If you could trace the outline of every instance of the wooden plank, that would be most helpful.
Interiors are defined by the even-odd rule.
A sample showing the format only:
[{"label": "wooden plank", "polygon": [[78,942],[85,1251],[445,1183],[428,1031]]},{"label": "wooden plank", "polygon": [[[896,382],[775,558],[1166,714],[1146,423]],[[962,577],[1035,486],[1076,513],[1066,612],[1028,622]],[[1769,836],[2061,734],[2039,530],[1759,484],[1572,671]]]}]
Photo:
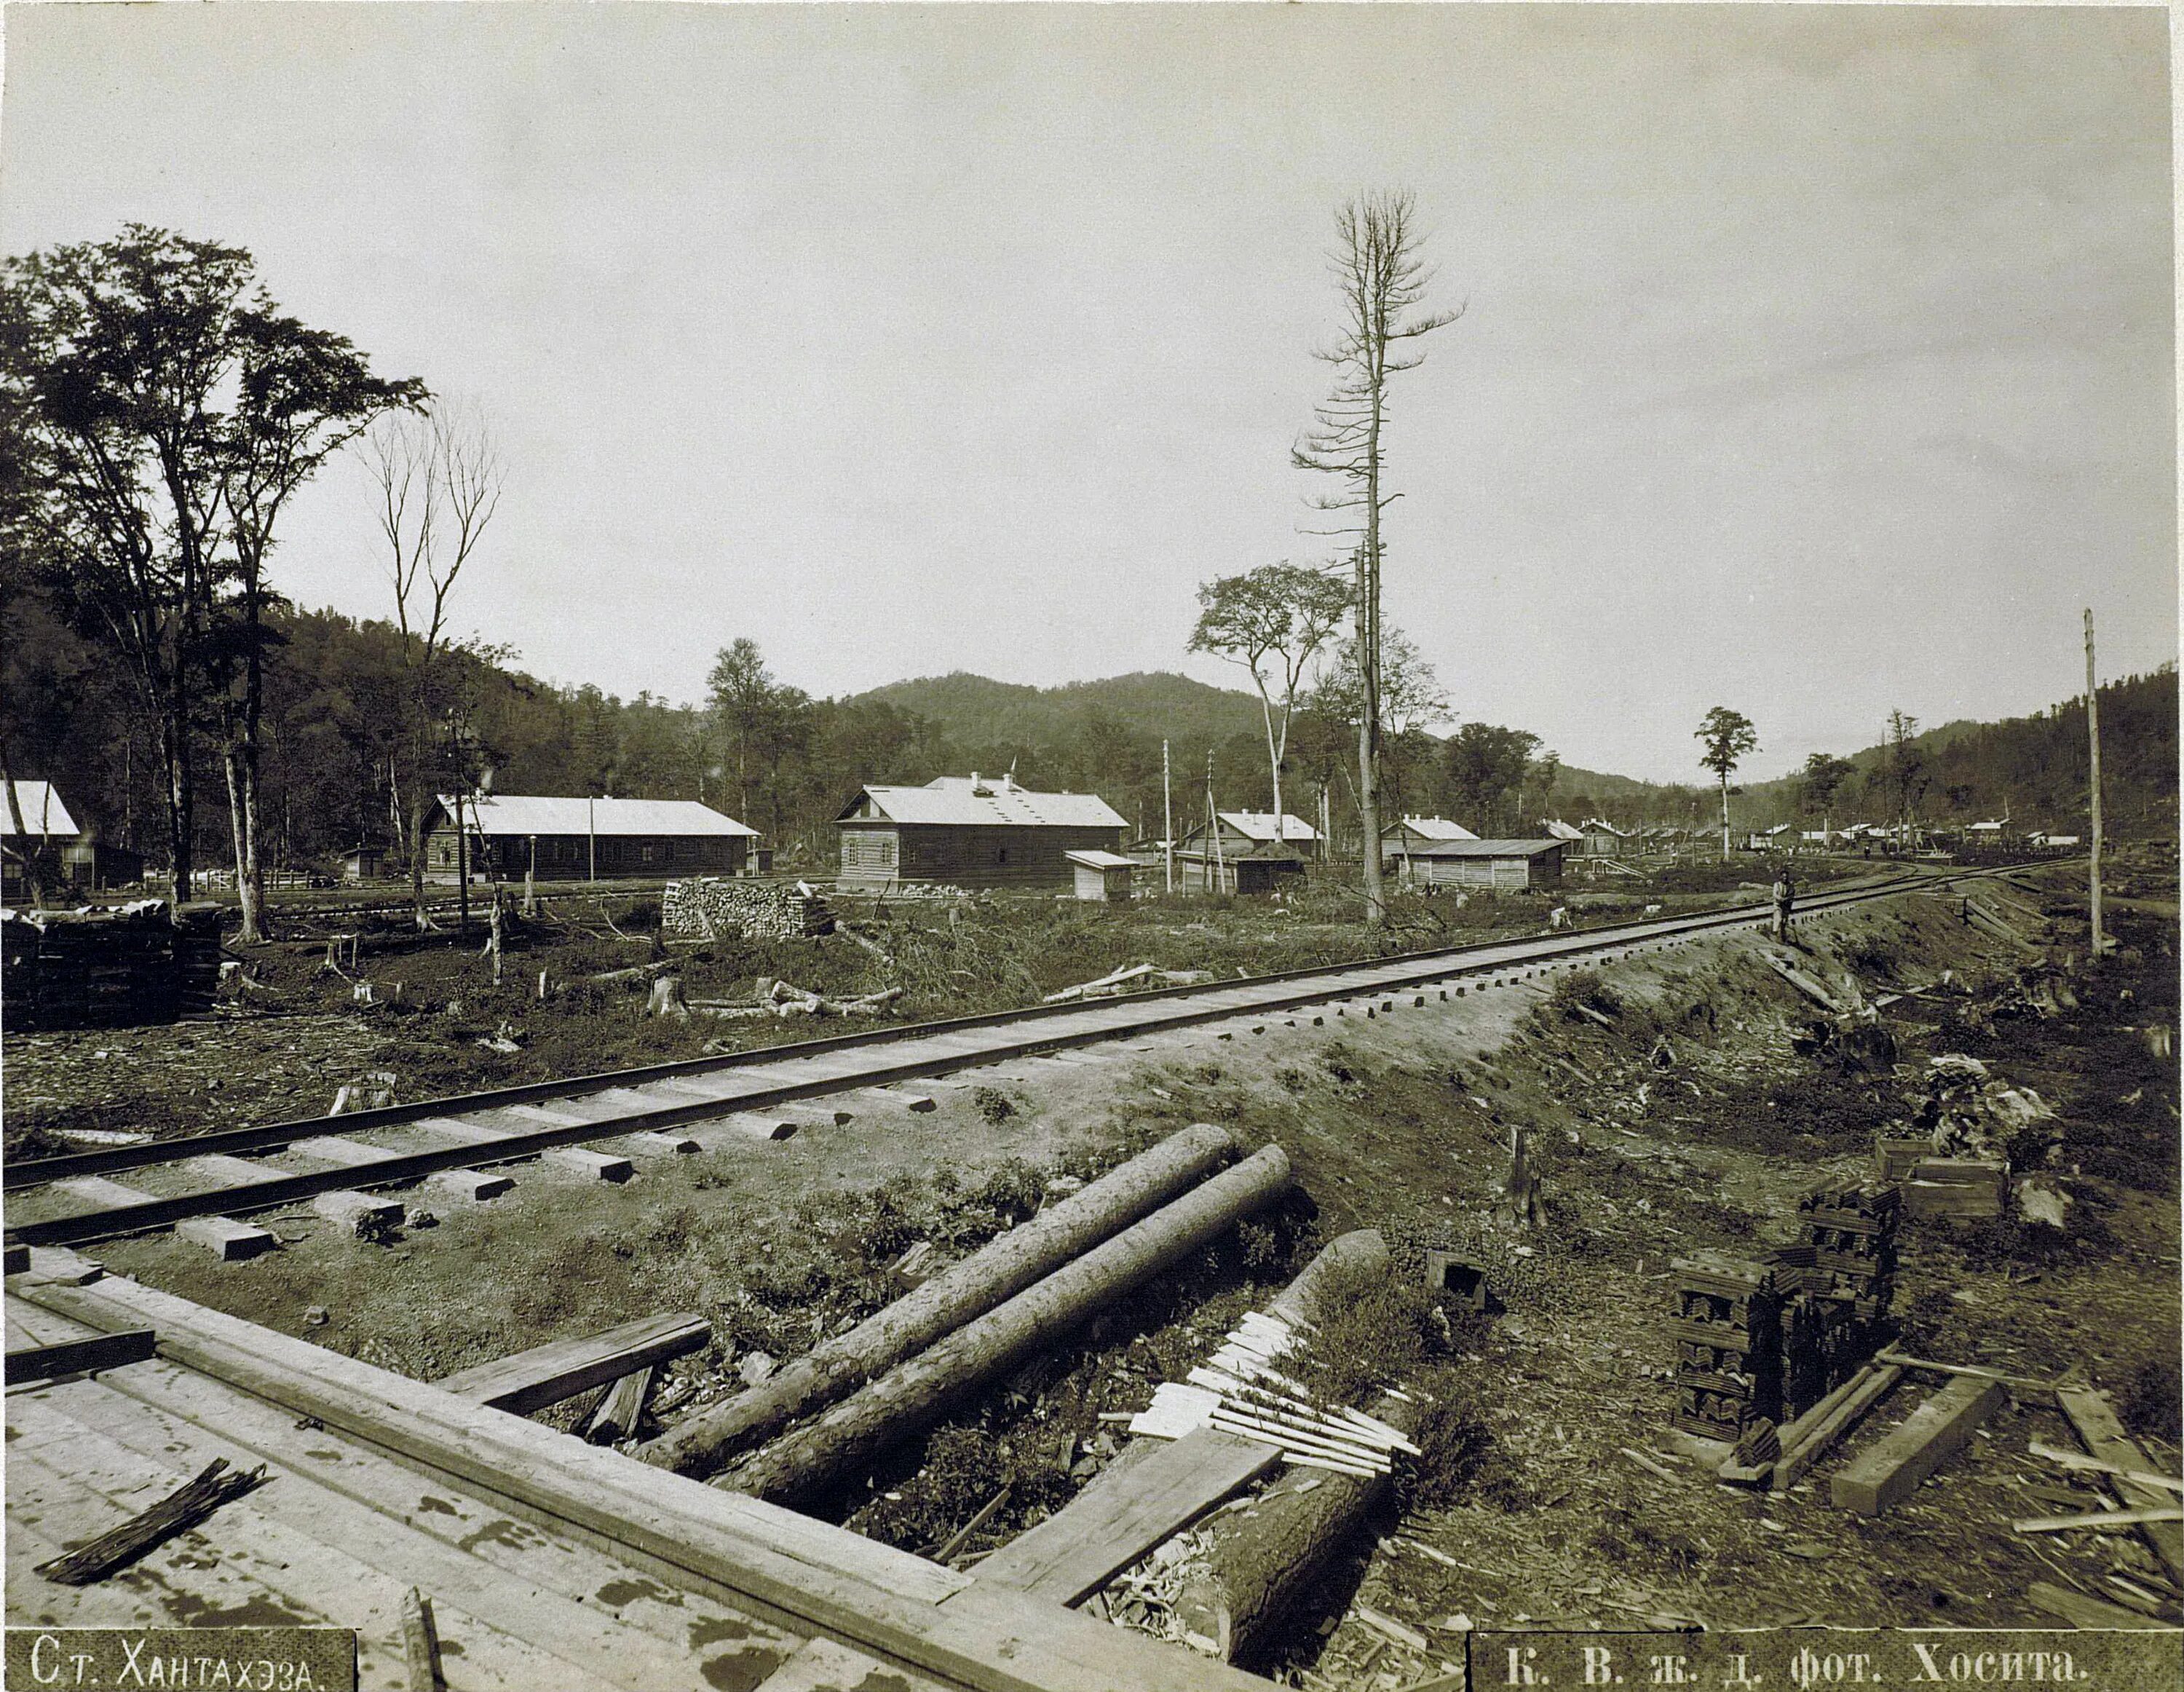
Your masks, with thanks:
[{"label": "wooden plank", "polygon": [[682,1132],[663,1133],[645,1131],[627,1135],[623,1141],[635,1154],[650,1156],[668,1156],[699,1153],[701,1146],[697,1139]]},{"label": "wooden plank", "polygon": [[348,1189],[341,1189],[315,1194],[312,1200],[313,1211],[361,1236],[379,1229],[399,1226],[406,1210],[401,1199]]},{"label": "wooden plank", "polygon": [[880,1661],[840,1642],[823,1638],[810,1639],[753,1692],[942,1692],[941,1683]]},{"label": "wooden plank", "polygon": [[711,1339],[710,1322],[695,1313],[679,1312],[636,1320],[579,1339],[554,1341],[443,1378],[435,1385],[472,1402],[524,1416],[641,1369],[704,1347]]},{"label": "wooden plank", "polygon": [[53,1183],[53,1189],[97,1210],[117,1209],[148,1201],[153,1195],[104,1177],[92,1176],[66,1180]]},{"label": "wooden plank", "polygon": [[226,1188],[243,1187],[280,1179],[285,1172],[263,1163],[225,1155],[206,1155],[184,1160],[178,1166],[194,1179],[203,1182],[207,1186]]},{"label": "wooden plank", "polygon": [[1917,1407],[1904,1422],[1830,1478],[1830,1499],[1836,1506],[1864,1516],[1879,1516],[1915,1492],[1921,1483],[1969,1440],[1974,1430],[1997,1409],[2008,1395],[2000,1382],[1958,1376]]},{"label": "wooden plank", "polygon": [[1824,1401],[1825,1416],[1816,1421],[1810,1412],[1783,1432],[1797,1435],[1794,1445],[1786,1437],[1770,1481],[1773,1491],[1786,1491],[1900,1381],[1903,1372],[1899,1366],[1869,1365],[1830,1402]]},{"label": "wooden plank", "polygon": [[176,1223],[173,1231],[177,1238],[206,1247],[223,1261],[242,1261],[278,1248],[278,1238],[263,1228],[221,1216],[190,1217]]},{"label": "wooden plank", "polygon": [[[2059,1405],[2092,1455],[2123,1469],[2154,1469],[2141,1448],[2130,1439],[2105,1398],[2090,1390],[2062,1389],[2055,1394]],[[2139,1529],[2174,1581],[2184,1582],[2184,1524],[2147,1523]],[[2150,1508],[2174,1504],[2175,1498],[2160,1489],[2118,1477],[2111,1483],[2126,1506]]]},{"label": "wooden plank", "polygon": [[441,1171],[427,1177],[424,1184],[428,1189],[442,1198],[478,1202],[487,1202],[512,1189],[515,1184],[513,1178],[499,1172],[470,1170]]},{"label": "wooden plank", "polygon": [[343,1166],[360,1167],[395,1159],[401,1154],[351,1138],[323,1134],[298,1140],[291,1144],[289,1150],[320,1161]]},{"label": "wooden plank", "polygon": [[4,1247],[4,1274],[10,1276],[23,1272],[30,1266],[29,1247],[18,1244],[8,1244]]},{"label": "wooden plank", "polygon": [[1070,1606],[1080,1603],[1150,1551],[1282,1462],[1275,1446],[1233,1434],[1203,1428],[1172,1442],[1149,1439],[1135,1442],[1065,1507],[983,1561],[977,1575],[982,1583],[1010,1586]]},{"label": "wooden plank", "polygon": [[2170,1625],[2159,1618],[2099,1600],[2048,1583],[2035,1583],[2026,1589],[2026,1599],[2038,1608],[2062,1617],[2081,1628],[2164,1629]]},{"label": "wooden plank", "polygon": [[[142,1454],[177,1462],[224,1455],[240,1466],[265,1461],[281,1472],[281,1483],[253,1494],[253,1506],[310,1531],[337,1535],[344,1547],[393,1577],[424,1582],[443,1601],[522,1625],[526,1636],[566,1656],[589,1649],[592,1639],[612,1640],[642,1689],[677,1684],[688,1667],[688,1640],[693,1625],[756,1645],[788,1640],[745,1611],[730,1609],[700,1592],[632,1578],[630,1564],[566,1534],[521,1526],[434,1474],[420,1474],[370,1446],[323,1428],[299,1429],[292,1415],[170,1362],[157,1361],[119,1375],[44,1389],[41,1398]],[[637,1640],[601,1631],[609,1618],[645,1636]],[[611,1586],[616,1602],[610,1613],[596,1601]]]},{"label": "wooden plank", "polygon": [[589,1178],[614,1183],[626,1182],[634,1175],[634,1166],[630,1158],[599,1153],[583,1147],[564,1146],[548,1149],[540,1154],[541,1160],[569,1170]]},{"label": "wooden plank", "polygon": [[153,1331],[145,1327],[10,1350],[4,1355],[4,1382],[10,1386],[118,1366],[149,1359],[155,1352]]},{"label": "wooden plank", "polygon": [[715,1121],[699,1125],[693,1131],[705,1150],[716,1150],[735,1140],[777,1141],[791,1138],[806,1124],[806,1119],[780,1112],[733,1112]]},{"label": "wooden plank", "polygon": [[466,1490],[603,1541],[781,1618],[980,1692],[1266,1692],[1266,1682],[1013,1591],[989,1587],[838,1528],[666,1472],[522,1420],[483,1410],[453,1395],[134,1283],[114,1280],[98,1288],[27,1287],[14,1289],[41,1305],[105,1327],[147,1322],[160,1329],[162,1352],[300,1416],[309,1416],[463,1481]]},{"label": "wooden plank", "polygon": [[507,1131],[465,1118],[451,1116],[433,1116],[417,1119],[407,1126],[430,1137],[447,1141],[455,1144],[484,1147],[514,1137]]}]

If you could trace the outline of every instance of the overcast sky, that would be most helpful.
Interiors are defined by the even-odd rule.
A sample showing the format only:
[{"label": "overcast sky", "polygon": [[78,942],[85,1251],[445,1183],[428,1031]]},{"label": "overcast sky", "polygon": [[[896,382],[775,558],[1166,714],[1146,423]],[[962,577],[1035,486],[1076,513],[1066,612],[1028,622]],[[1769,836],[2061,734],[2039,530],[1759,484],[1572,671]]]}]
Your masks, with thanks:
[{"label": "overcast sky", "polygon": [[[2081,607],[2100,618],[2104,674],[2176,656],[2176,407],[2167,14],[2155,8],[1535,7],[9,6],[0,208],[5,251],[107,237],[130,219],[248,246],[282,304],[493,419],[511,467],[502,511],[464,589],[460,619],[552,679],[695,699],[715,649],[750,635],[784,677],[822,694],[959,668],[1039,684],[1161,667],[1238,679],[1182,652],[1202,578],[1327,553],[1288,451],[1327,377],[1309,355],[1337,320],[1324,262],[1334,204],[1362,186],[1413,189],[1440,270],[1434,298],[1466,310],[1399,387],[1390,432],[1388,611],[1435,662],[1459,716],[1532,727],[1574,765],[1696,780],[1694,726],[1718,702],[1758,721],[1757,776],[1873,741],[1892,706],[1928,722],[2036,710],[2081,686]],[[286,526],[280,579],[302,603],[386,615],[359,472],[341,467],[313,488]]]}]

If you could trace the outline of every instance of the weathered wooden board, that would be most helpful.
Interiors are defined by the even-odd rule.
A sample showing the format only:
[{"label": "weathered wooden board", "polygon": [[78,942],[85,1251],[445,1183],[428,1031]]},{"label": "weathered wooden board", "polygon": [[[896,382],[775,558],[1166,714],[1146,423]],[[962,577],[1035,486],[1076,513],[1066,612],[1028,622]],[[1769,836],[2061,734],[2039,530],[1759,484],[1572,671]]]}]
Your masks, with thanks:
[{"label": "weathered wooden board", "polygon": [[[2092,1455],[2125,1469],[2149,1469],[2156,1467],[2126,1432],[2106,1399],[2092,1391],[2065,1389],[2057,1390],[2057,1402]],[[2184,1523],[2148,1523],[2139,1529],[2174,1581],[2184,1581]],[[2138,1507],[2173,1506],[2176,1498],[2159,1489],[2119,1477],[2111,1482],[2125,1505]]]},{"label": "weathered wooden board", "polygon": [[1006,1589],[992,1588],[835,1528],[697,1483],[239,1320],[131,1282],[78,1288],[42,1285],[26,1290],[35,1302],[103,1327],[148,1323],[160,1329],[163,1353],[286,1408],[372,1442],[410,1463],[459,1478],[469,1492],[599,1539],[788,1622],[981,1692],[1265,1692],[1265,1682]]},{"label": "weathered wooden board", "polygon": [[1276,1446],[1203,1428],[1172,1442],[1146,1438],[1135,1442],[1066,1506],[983,1560],[977,1572],[980,1583],[1008,1586],[1070,1606],[1080,1603],[1153,1549],[1281,1463]]},{"label": "weathered wooden board", "polygon": [[695,1313],[680,1312],[640,1319],[581,1338],[555,1341],[449,1375],[435,1383],[441,1389],[493,1408],[523,1416],[644,1368],[702,1348],[710,1340],[710,1323]]},{"label": "weathered wooden board", "polygon": [[65,1375],[111,1368],[149,1359],[154,1355],[154,1334],[150,1328],[131,1328],[112,1333],[9,1349],[4,1355],[4,1378],[7,1386],[49,1380]]},{"label": "weathered wooden board", "polygon": [[2008,1394],[2001,1382],[1975,1377],[1955,1378],[1916,1408],[1905,1421],[1830,1478],[1830,1499],[1836,1506],[1865,1516],[1879,1516],[1904,1500],[1970,1439],[1974,1430],[1999,1407]]}]

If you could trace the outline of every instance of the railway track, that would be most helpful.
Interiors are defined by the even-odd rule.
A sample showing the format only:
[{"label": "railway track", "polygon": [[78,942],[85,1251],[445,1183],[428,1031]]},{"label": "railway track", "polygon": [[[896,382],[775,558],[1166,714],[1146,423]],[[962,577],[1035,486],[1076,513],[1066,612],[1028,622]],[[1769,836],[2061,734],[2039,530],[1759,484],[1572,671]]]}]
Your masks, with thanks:
[{"label": "railway track", "polygon": [[[818,1122],[811,1106],[832,1106],[836,1122],[859,1111],[931,1110],[933,1102],[902,1084],[933,1077],[962,1087],[997,1066],[1067,1062],[1075,1049],[1120,1043],[1127,1048],[1181,1030],[1364,1001],[1393,1010],[1401,997],[1424,1005],[1429,989],[1441,998],[1767,922],[1768,906],[1747,906],[1570,933],[1418,951],[1365,962],[838,1035],[811,1041],[364,1110],[9,1162],[0,1183],[44,1214],[8,1222],[9,1246],[60,1246],[176,1227],[228,1257],[271,1246],[271,1236],[231,1218],[305,1204],[343,1221],[401,1206],[374,1194],[422,1182],[443,1197],[485,1199],[513,1184],[500,1166],[539,1158],[587,1178],[627,1180],[642,1160],[785,1136]],[[1982,870],[1890,877],[1809,895],[1800,903],[1803,915],[1997,876]],[[141,1190],[111,1177],[147,1171],[156,1190]]]}]

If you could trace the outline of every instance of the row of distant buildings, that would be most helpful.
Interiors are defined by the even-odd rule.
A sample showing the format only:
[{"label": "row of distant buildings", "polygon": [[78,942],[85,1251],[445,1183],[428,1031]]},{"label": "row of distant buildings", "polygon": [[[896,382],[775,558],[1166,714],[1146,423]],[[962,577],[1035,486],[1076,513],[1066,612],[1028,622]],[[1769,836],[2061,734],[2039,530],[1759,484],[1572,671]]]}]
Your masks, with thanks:
[{"label": "row of distant buildings", "polygon": [[[1126,897],[1134,885],[1251,894],[1276,892],[1324,849],[1320,832],[1296,815],[1223,811],[1173,838],[1131,840],[1128,822],[1096,794],[1042,792],[976,773],[912,785],[867,784],[838,814],[839,882],[874,891],[915,882],[984,889],[1072,889],[1089,899]],[[617,879],[743,875],[771,870],[771,854],[754,828],[698,801],[486,794],[442,797],[426,820],[426,874],[431,881]],[[1667,826],[1625,830],[1602,820],[1543,821],[1531,838],[1483,838],[1449,819],[1406,815],[1381,831],[1383,867],[1410,884],[1516,891],[1555,884],[1568,873],[1611,873],[1626,860],[1674,855],[1715,836]],[[12,884],[25,856],[41,854],[64,880],[92,890],[137,880],[142,862],[80,829],[48,783],[15,783],[27,832],[19,838],[8,816],[0,815]],[[1818,832],[1784,825],[1745,836],[1746,849],[1770,853],[1895,844],[1888,832],[1864,823]],[[378,848],[359,847],[343,858],[344,879],[375,880],[385,867]],[[1976,823],[1964,832],[1975,840],[2007,825]]]}]

